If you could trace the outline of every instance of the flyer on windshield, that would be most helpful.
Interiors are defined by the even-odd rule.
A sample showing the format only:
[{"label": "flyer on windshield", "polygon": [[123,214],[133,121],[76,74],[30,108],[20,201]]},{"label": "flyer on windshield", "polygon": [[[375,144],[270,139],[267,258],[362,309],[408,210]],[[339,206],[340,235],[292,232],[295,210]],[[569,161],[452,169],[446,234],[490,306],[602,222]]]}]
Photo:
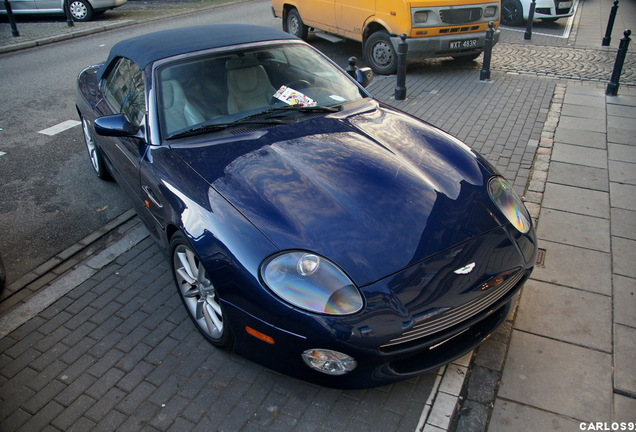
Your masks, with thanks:
[{"label": "flyer on windshield", "polygon": [[302,93],[292,88],[282,85],[274,95],[274,97],[290,105],[294,106],[307,107],[316,106],[317,104],[314,100]]}]

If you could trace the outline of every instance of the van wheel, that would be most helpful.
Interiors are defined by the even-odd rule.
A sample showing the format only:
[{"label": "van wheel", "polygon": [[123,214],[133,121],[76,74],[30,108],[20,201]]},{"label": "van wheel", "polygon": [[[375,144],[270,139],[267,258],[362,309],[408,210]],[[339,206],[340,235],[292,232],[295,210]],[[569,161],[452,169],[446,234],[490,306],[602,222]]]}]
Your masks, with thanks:
[{"label": "van wheel", "polygon": [[365,57],[373,71],[374,72],[381,75],[389,75],[397,73],[397,55],[390,39],[389,35],[386,31],[382,30],[374,33],[369,36],[364,45],[364,51]]},{"label": "van wheel", "polygon": [[308,36],[308,32],[309,28],[303,22],[297,9],[293,8],[288,11],[287,14],[285,23],[286,27],[284,30],[291,34],[300,38],[303,40],[307,40]]},{"label": "van wheel", "polygon": [[523,15],[523,9],[521,3],[517,0],[502,0],[502,8],[501,19],[503,24],[511,26],[518,26],[522,24],[524,20]]}]

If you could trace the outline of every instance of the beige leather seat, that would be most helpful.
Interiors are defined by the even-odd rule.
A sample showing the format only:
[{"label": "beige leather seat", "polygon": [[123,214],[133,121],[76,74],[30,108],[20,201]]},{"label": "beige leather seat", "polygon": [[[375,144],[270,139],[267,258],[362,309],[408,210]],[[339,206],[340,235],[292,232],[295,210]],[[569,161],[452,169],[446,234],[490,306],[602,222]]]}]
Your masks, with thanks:
[{"label": "beige leather seat", "polygon": [[204,116],[188,102],[181,85],[177,80],[166,80],[162,81],[161,104],[164,116],[167,134],[171,134],[181,129],[201,123],[205,121]]},{"label": "beige leather seat", "polygon": [[229,60],[226,64],[228,92],[228,114],[233,114],[239,112],[246,111],[269,106],[273,96],[276,91],[270,82],[265,70],[258,62],[256,58],[250,57]]}]

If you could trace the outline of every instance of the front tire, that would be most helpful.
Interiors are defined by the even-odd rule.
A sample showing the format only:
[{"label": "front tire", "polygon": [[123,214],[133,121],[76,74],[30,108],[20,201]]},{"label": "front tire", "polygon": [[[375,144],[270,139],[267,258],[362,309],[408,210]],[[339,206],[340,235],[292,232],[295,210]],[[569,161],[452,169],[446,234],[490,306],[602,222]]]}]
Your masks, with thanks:
[{"label": "front tire", "polygon": [[382,30],[370,35],[364,44],[364,50],[365,58],[374,72],[381,75],[389,75],[397,73],[397,55],[390,39],[389,35],[386,31]]},{"label": "front tire", "polygon": [[81,120],[84,140],[93,169],[97,177],[103,180],[109,180],[112,178],[105,164],[100,150],[96,144],[87,121],[82,116]]},{"label": "front tire", "polygon": [[220,298],[202,262],[182,234],[176,233],[171,242],[172,269],[174,278],[179,294],[190,317],[199,331],[209,342],[218,347],[226,348],[232,346],[232,338],[226,315]]},{"label": "front tire", "polygon": [[291,8],[287,13],[285,24],[285,31],[301,39],[306,41],[308,37],[308,33],[309,29],[303,22],[297,9]]},{"label": "front tire", "polygon": [[523,13],[523,9],[521,3],[517,0],[503,0],[502,5],[501,21],[504,25],[513,26],[518,26],[524,23]]}]

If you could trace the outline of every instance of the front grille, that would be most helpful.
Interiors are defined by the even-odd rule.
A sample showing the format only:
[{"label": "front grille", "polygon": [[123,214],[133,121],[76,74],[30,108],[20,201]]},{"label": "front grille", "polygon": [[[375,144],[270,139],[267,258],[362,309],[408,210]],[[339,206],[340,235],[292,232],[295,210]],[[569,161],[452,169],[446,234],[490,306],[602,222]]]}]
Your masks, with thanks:
[{"label": "front grille", "polygon": [[410,330],[405,332],[399,337],[380,347],[384,352],[393,351],[400,348],[399,345],[406,344],[418,339],[431,335],[449,328],[481,312],[499,300],[514,287],[524,276],[526,272],[520,271],[508,277],[504,282],[493,288],[486,294],[470,302],[450,310],[431,320],[415,326]]},{"label": "front grille", "polygon": [[474,22],[480,20],[482,16],[482,8],[462,8],[460,9],[446,9],[440,10],[440,17],[442,21],[447,24],[462,24]]}]

